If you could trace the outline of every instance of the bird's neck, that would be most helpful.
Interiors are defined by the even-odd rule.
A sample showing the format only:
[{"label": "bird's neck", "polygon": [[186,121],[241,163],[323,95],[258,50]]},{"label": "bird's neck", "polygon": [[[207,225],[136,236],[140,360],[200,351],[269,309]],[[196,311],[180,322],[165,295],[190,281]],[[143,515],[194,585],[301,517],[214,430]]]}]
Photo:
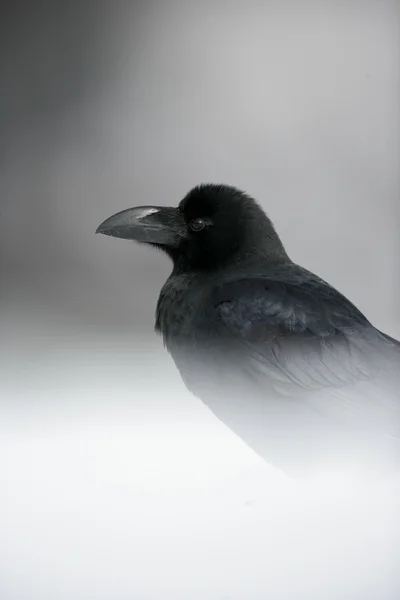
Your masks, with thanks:
[{"label": "bird's neck", "polygon": [[180,276],[185,276],[189,279],[196,277],[203,279],[208,279],[223,278],[225,274],[249,272],[262,269],[266,271],[289,264],[293,264],[283,247],[281,248],[270,248],[266,245],[260,248],[249,247],[234,253],[226,259],[220,260],[216,259],[205,264],[198,265],[194,264],[184,256],[178,256],[174,262],[171,277]]}]

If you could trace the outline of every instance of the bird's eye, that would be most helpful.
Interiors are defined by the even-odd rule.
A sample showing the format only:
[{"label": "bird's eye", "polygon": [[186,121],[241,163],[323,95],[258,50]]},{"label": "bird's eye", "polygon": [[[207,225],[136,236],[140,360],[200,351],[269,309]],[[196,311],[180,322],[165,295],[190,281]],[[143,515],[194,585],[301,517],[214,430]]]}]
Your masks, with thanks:
[{"label": "bird's eye", "polygon": [[201,230],[205,227],[205,223],[202,219],[198,218],[194,218],[190,223],[190,227],[193,231],[197,232]]}]

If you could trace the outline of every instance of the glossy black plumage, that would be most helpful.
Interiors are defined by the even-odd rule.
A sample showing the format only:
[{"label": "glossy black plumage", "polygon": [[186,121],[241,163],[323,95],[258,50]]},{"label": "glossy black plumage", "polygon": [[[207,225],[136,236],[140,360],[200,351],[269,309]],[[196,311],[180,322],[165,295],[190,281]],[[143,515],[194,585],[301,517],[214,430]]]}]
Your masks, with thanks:
[{"label": "glossy black plumage", "polygon": [[[191,190],[174,213],[168,212],[168,230],[164,245],[159,234],[154,244],[167,252],[175,264],[172,273],[162,289],[157,307],[156,326],[175,362],[187,387],[252,448],[268,461],[290,473],[295,474],[330,468],[387,472],[400,465],[400,343],[378,331],[350,301],[320,278],[290,260],[270,220],[254,200],[239,190],[228,186],[204,185]],[[165,223],[164,208],[156,207],[161,216],[154,214],[149,218]],[[203,220],[202,231],[193,230],[190,225],[195,218]]]}]

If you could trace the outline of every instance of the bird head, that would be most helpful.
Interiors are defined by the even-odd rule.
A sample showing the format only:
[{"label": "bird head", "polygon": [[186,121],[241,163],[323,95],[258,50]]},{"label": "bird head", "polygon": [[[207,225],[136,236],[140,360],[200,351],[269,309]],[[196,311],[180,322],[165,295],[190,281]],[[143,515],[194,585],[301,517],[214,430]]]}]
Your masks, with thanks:
[{"label": "bird head", "polygon": [[181,201],[177,207],[155,206],[140,206],[121,211],[104,221],[95,232],[115,237],[132,240],[157,247],[166,252],[178,268],[196,270],[213,269],[230,262],[263,256],[272,262],[287,261],[288,257],[271,221],[256,201],[244,192],[231,186],[215,184],[202,184],[192,189]]}]

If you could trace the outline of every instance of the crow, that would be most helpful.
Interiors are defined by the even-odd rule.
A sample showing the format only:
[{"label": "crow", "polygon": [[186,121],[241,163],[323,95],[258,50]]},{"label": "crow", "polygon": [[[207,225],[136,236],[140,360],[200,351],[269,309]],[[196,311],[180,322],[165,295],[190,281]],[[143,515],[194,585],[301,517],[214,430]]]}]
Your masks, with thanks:
[{"label": "crow", "polygon": [[330,470],[384,475],[396,473],[400,465],[400,342],[376,329],[348,299],[321,278],[290,259],[271,221],[256,200],[240,189],[223,184],[200,184],[189,191],[177,207],[141,206],[121,211],[103,222],[95,232],[151,245],[164,251],[173,262],[172,272],[162,288],[157,304],[155,330],[160,334],[180,373],[186,387],[253,450],[272,465],[294,477]]}]

